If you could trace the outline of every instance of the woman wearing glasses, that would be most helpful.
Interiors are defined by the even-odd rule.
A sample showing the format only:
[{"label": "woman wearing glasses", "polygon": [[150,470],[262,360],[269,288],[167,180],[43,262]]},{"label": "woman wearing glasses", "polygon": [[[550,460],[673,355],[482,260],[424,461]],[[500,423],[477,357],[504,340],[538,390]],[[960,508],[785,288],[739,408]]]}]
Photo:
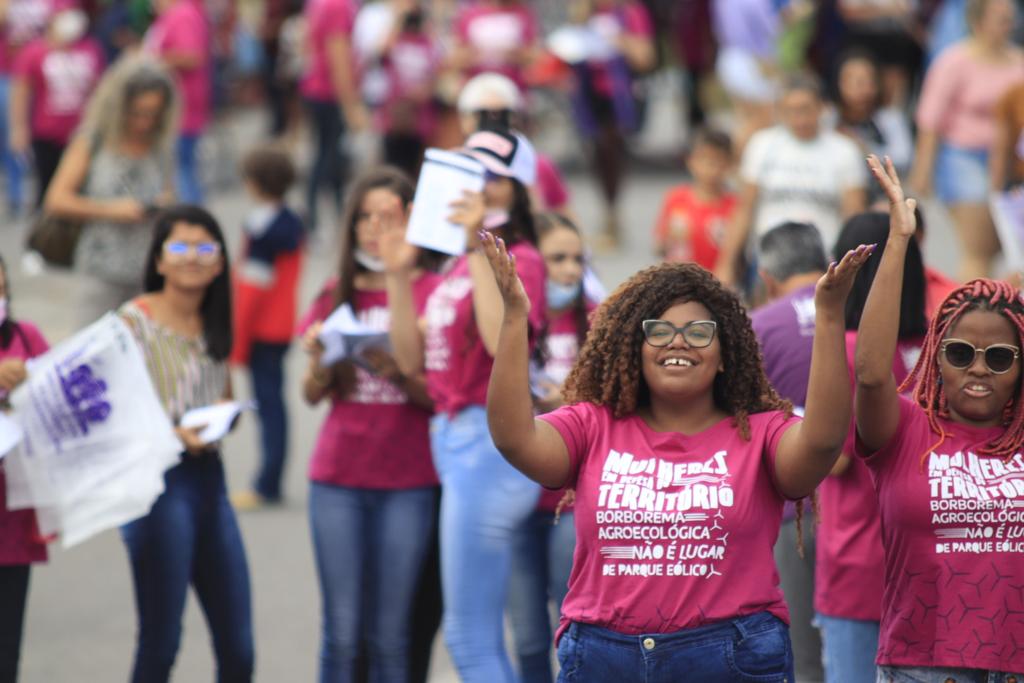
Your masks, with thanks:
[{"label": "woman wearing glasses", "polygon": [[806,418],[799,421],[766,380],[751,323],[737,298],[704,269],[692,264],[665,264],[637,273],[598,308],[589,337],[566,384],[567,406],[534,420],[529,400],[527,317],[530,307],[504,246],[487,235],[484,246],[504,300],[504,317],[488,394],[488,417],[493,440],[509,462],[546,487],[575,487],[576,553],[558,636],[560,681],[668,683],[684,675],[687,681],[794,680],[785,601],[779,588],[772,552],[781,521],[784,501],[808,496],[831,469],[847,431],[851,401],[845,370],[843,308],[854,274],[872,250],[862,246],[831,267],[816,288],[817,315]]},{"label": "woman wearing glasses", "polygon": [[[205,444],[198,436],[200,429],[176,428],[183,447],[181,463],[165,473],[165,490],[147,515],[121,528],[131,563],[139,623],[132,682],[168,681],[180,641],[182,620],[189,584],[193,586],[209,624],[217,663],[217,681],[226,682],[250,681],[254,662],[248,570],[241,535],[226,493],[224,472],[217,444]],[[199,207],[177,206],[158,215],[145,272],[145,293],[120,307],[119,313],[140,344],[153,385],[172,421],[177,422],[185,412],[230,398],[231,391],[226,360],[232,346],[230,284],[225,242],[217,221]]]},{"label": "woman wearing glasses", "polygon": [[[915,230],[914,200],[907,200],[892,164],[869,158],[871,169],[890,199],[890,228],[887,245],[861,319],[856,356],[856,395],[857,451],[872,471],[879,500],[885,556],[885,584],[878,657],[879,680],[900,682],[935,681],[1010,681],[1024,678],[1024,639],[1019,628],[1024,611],[1024,415],[1020,384],[1024,307],[1018,290],[1002,282],[977,279],[950,293],[929,325],[919,360],[901,388],[892,375],[897,340],[904,259]],[[912,397],[901,397],[898,389],[913,388]]]}]

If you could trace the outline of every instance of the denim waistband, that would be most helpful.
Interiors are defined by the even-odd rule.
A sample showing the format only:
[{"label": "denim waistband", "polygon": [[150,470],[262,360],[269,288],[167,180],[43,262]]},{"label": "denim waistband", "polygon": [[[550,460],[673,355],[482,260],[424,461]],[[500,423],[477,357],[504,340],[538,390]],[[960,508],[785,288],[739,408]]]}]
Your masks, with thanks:
[{"label": "denim waistband", "polygon": [[644,648],[644,640],[652,639],[660,645],[684,645],[724,638],[732,638],[737,636],[741,639],[754,634],[785,625],[782,621],[769,612],[765,611],[709,624],[694,628],[665,633],[649,633],[633,635],[624,634],[598,626],[579,622],[571,622],[564,636],[575,638],[582,636],[595,637],[605,641],[622,645]]}]

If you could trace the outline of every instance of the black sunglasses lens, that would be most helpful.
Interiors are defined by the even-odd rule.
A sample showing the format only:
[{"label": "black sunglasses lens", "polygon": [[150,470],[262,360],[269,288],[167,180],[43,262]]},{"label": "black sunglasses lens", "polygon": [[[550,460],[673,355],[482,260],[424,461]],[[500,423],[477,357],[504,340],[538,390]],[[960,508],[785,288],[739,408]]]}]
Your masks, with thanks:
[{"label": "black sunglasses lens", "polygon": [[1013,351],[1007,348],[996,347],[988,349],[985,354],[985,361],[991,371],[998,373],[1006,372],[1012,367],[1015,357]]},{"label": "black sunglasses lens", "polygon": [[945,354],[947,362],[952,366],[959,369],[967,368],[973,363],[975,356],[975,349],[968,344],[960,342],[954,342],[945,345]]}]

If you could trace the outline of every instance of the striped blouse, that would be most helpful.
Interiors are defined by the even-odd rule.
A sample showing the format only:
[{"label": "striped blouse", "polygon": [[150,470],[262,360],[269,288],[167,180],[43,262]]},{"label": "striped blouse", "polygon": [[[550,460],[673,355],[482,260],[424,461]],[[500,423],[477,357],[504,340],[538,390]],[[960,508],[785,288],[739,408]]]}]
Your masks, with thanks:
[{"label": "striped blouse", "polygon": [[204,339],[186,337],[156,322],[138,298],[121,305],[119,314],[139,342],[149,373],[157,394],[166,412],[175,423],[189,410],[210,405],[224,398],[228,375],[227,362],[214,360],[207,353]]}]

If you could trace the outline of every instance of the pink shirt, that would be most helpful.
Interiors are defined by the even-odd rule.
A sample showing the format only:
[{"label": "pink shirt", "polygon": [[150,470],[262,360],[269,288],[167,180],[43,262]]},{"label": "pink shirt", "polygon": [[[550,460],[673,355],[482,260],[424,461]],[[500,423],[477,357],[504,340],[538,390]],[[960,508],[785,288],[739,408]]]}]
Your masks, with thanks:
[{"label": "pink shirt", "polygon": [[[8,511],[6,501],[6,485],[3,460],[0,458],[0,566],[22,565],[37,562],[45,561],[47,557],[46,546],[40,539],[34,511],[30,510]],[[18,322],[17,324],[23,334],[14,333],[9,348],[0,349],[0,360],[14,358],[27,359],[40,355],[48,350],[48,344],[37,328],[29,322]]]},{"label": "pink shirt", "polygon": [[[309,476],[312,481],[338,486],[371,489],[407,489],[438,485],[432,462],[429,441],[429,411],[411,404],[406,394],[395,385],[356,366],[356,387],[343,399],[332,397],[331,408],[320,430],[310,463]],[[355,291],[353,310],[361,322],[380,331],[389,330],[390,320],[386,292],[382,291]],[[333,284],[329,283],[300,323],[301,332],[314,322],[323,320],[333,311]],[[417,311],[422,311],[429,294],[438,283],[440,277],[426,272],[415,281],[413,289]]]},{"label": "pink shirt", "polygon": [[[604,9],[596,12],[589,22],[590,26],[610,43],[623,34],[636,37],[653,38],[653,26],[646,8],[639,2],[627,2],[620,6],[612,9]],[[591,62],[591,67],[594,71],[594,85],[596,90],[609,97],[613,92],[612,79],[606,67],[606,61],[597,60]]]},{"label": "pink shirt", "polygon": [[995,107],[1002,95],[1012,86],[1024,80],[1024,59],[1016,51],[1011,61],[995,64],[978,60],[964,41],[945,49],[927,71],[922,89],[916,117],[918,125],[923,129],[937,132],[944,141],[956,147],[974,149],[987,148],[992,144],[995,133]]},{"label": "pink shirt", "polygon": [[[852,425],[842,452],[851,458],[848,468],[841,476],[828,476],[817,489],[818,499],[819,526],[816,537],[815,592],[815,610],[827,616],[874,621],[880,621],[884,579],[884,554],[877,495],[868,467],[861,459],[853,457],[855,430]],[[920,340],[909,342],[899,342],[894,360],[893,373],[898,383],[902,382],[916,363],[921,351]],[[846,333],[848,365],[852,381],[857,335],[856,330]]]},{"label": "pink shirt", "polygon": [[[479,335],[473,307],[472,282],[466,256],[461,256],[455,262],[441,283],[428,299],[426,310],[425,367],[428,392],[435,403],[435,411],[453,416],[467,406],[486,406],[486,395],[493,359],[487,352]],[[544,325],[546,268],[537,248],[522,240],[508,249],[515,256],[517,271],[531,303],[529,319],[532,338]]]},{"label": "pink shirt", "polygon": [[0,51],[0,75],[9,73],[18,54],[30,42],[43,35],[53,7],[51,0],[10,0],[4,22],[0,30],[0,40],[2,44]]},{"label": "pink shirt", "polygon": [[469,77],[485,71],[495,71],[512,79],[521,89],[525,88],[524,68],[507,60],[508,52],[516,49],[529,47],[535,43],[539,34],[539,23],[532,9],[524,1],[504,6],[488,2],[470,3],[455,18],[454,30],[457,42],[475,49],[477,56],[476,62],[468,72]]},{"label": "pink shirt", "polygon": [[318,101],[336,101],[336,95],[327,54],[327,45],[330,39],[339,37],[350,40],[356,12],[356,8],[352,0],[308,0],[305,11],[307,23],[307,40],[308,58],[307,69],[300,86],[302,94],[307,98]]},{"label": "pink shirt", "polygon": [[24,79],[28,84],[31,100],[30,128],[32,138],[66,145],[79,122],[84,108],[102,73],[104,62],[102,50],[98,42],[87,36],[67,48],[55,49],[44,38],[39,38],[23,48],[15,61],[13,71],[15,78]]},{"label": "pink shirt", "polygon": [[424,140],[432,136],[437,124],[437,115],[433,100],[433,92],[441,55],[434,42],[428,34],[403,32],[398,37],[384,58],[389,85],[387,98],[379,112],[379,126],[385,132],[414,132]]},{"label": "pink shirt", "polygon": [[[1009,459],[975,455],[974,448],[999,434],[1003,428],[976,428],[940,418],[939,423],[948,437],[929,453],[939,439],[929,426],[925,411],[911,400],[900,398],[899,430],[885,447],[866,458],[878,491],[885,556],[885,587],[877,663],[894,666],[964,667],[1000,671],[1020,671],[1024,666],[1024,486],[1024,456],[1019,452]],[[866,455],[858,440],[858,455]]]},{"label": "pink shirt", "polygon": [[567,595],[563,603],[561,633],[571,621],[590,623],[625,634],[667,633],[767,610],[788,624],[788,610],[781,591],[772,550],[781,524],[784,499],[773,481],[776,446],[787,429],[799,420],[776,411],[750,415],[751,440],[742,440],[730,417],[696,435],[654,431],[637,414],[615,420],[608,408],[582,402],[539,417],[557,429],[568,448],[571,466],[567,486],[575,487],[576,549]]},{"label": "pink shirt", "polygon": [[569,201],[569,194],[560,171],[550,157],[542,153],[537,153],[537,175],[536,186],[546,210],[553,210],[565,207]]},{"label": "pink shirt", "polygon": [[211,117],[212,76],[211,71],[211,31],[201,3],[196,0],[179,0],[157,18],[146,35],[146,48],[158,57],[163,57],[171,53],[194,55],[200,58],[200,64],[194,68],[174,70],[175,79],[182,98],[182,114],[181,132],[187,135],[197,135],[205,129]]}]

